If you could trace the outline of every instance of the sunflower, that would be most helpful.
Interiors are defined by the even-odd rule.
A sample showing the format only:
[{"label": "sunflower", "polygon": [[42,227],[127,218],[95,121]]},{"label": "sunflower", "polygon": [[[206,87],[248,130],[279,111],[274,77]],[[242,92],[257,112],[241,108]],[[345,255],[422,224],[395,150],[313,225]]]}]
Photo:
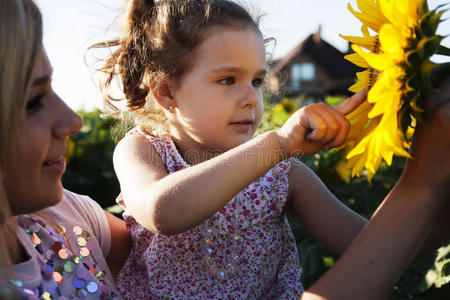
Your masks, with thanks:
[{"label": "sunflower", "polygon": [[364,88],[368,89],[367,101],[346,117],[350,120],[352,127],[346,142],[347,148],[346,152],[347,168],[352,170],[352,176],[360,176],[365,169],[370,180],[383,160],[390,166],[394,155],[408,157],[411,136],[416,120],[420,121],[423,110],[423,98],[433,90],[429,82],[429,75],[437,65],[430,62],[429,58],[436,53],[448,55],[448,49],[440,45],[443,37],[435,34],[443,12],[442,6],[430,11],[425,0],[357,0],[359,13],[349,3],[348,8],[362,23],[362,37],[341,36],[352,44],[353,53],[345,56],[346,59],[365,70],[356,74],[358,81],[348,89],[354,93]]}]

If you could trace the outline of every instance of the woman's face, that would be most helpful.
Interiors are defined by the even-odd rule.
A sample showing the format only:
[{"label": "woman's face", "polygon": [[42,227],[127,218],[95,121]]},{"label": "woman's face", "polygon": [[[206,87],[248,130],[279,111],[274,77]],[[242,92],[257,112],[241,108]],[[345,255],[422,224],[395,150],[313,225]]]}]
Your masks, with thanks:
[{"label": "woman's face", "polygon": [[18,141],[17,150],[12,159],[12,169],[7,175],[5,187],[13,215],[30,213],[58,203],[62,196],[62,187],[61,178],[65,170],[65,161],[63,156],[67,148],[67,137],[79,130],[82,124],[80,117],[71,110],[55,93],[51,87],[52,70],[47,56],[44,51],[27,99],[24,123],[17,139]]}]

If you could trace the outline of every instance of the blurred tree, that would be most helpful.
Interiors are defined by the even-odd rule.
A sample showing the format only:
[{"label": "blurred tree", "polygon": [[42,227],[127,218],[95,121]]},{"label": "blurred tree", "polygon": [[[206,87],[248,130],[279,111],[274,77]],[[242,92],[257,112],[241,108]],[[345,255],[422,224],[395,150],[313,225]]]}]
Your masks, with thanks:
[{"label": "blurred tree", "polygon": [[111,135],[111,129],[115,122],[113,118],[101,118],[102,112],[98,109],[92,112],[78,111],[77,113],[82,117],[84,125],[80,131],[69,138],[68,149],[66,156],[67,164],[67,170],[62,179],[64,187],[72,191],[89,196],[99,203],[102,207],[107,207],[115,204],[115,199],[119,193],[120,189],[118,181],[113,170],[112,157],[115,143]]}]

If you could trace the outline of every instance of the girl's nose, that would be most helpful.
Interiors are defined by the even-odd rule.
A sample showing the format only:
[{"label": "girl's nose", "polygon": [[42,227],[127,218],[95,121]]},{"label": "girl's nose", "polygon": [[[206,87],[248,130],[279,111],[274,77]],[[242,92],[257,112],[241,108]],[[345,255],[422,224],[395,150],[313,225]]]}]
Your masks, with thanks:
[{"label": "girl's nose", "polygon": [[252,107],[256,106],[261,95],[260,90],[251,84],[247,87],[245,87],[245,91],[240,103],[241,107],[248,107],[252,108]]},{"label": "girl's nose", "polygon": [[81,117],[77,114],[65,104],[59,96],[55,95],[57,103],[55,112],[56,116],[55,117],[55,121],[53,125],[53,133],[55,137],[61,138],[65,138],[73,134],[74,134],[80,130],[82,126],[82,122]]}]

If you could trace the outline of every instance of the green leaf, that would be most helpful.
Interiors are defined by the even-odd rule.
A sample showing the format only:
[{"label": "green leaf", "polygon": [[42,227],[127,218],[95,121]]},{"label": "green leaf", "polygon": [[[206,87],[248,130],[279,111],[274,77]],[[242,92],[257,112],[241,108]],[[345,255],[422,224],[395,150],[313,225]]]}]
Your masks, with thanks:
[{"label": "green leaf", "polygon": [[325,265],[327,268],[331,268],[335,263],[335,261],[333,257],[323,257],[323,261]]},{"label": "green leaf", "polygon": [[447,47],[442,45],[440,45],[437,47],[437,51],[434,53],[436,54],[448,56],[450,56],[450,48]]}]

